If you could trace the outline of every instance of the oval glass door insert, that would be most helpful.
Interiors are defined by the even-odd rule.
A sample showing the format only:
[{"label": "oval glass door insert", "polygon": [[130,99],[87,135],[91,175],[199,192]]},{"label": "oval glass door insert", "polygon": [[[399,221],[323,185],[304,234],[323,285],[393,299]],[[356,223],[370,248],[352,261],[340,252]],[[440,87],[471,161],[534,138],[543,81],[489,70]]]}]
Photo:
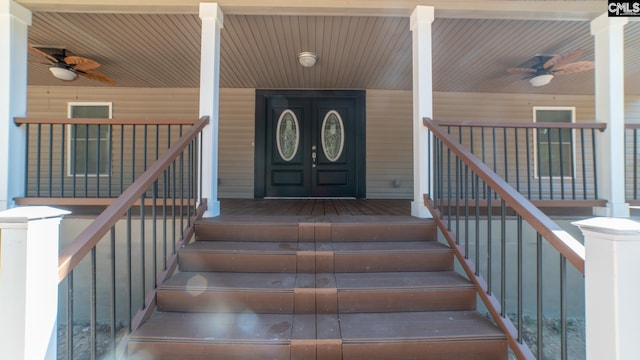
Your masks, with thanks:
[{"label": "oval glass door insert", "polygon": [[323,150],[326,157],[329,161],[334,162],[338,160],[342,153],[344,145],[344,126],[343,121],[338,112],[331,110],[326,114],[321,127],[321,138]]},{"label": "oval glass door insert", "polygon": [[297,153],[298,149],[300,133],[298,120],[295,114],[290,110],[286,110],[280,115],[276,129],[276,139],[277,147],[280,157],[285,161],[291,161]]}]

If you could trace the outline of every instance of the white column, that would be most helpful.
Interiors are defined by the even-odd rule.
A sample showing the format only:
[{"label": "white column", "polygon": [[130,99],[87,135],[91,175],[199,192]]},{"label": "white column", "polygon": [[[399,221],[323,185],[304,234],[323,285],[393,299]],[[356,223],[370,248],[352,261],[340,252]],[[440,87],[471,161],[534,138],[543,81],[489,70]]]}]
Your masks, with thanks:
[{"label": "white column", "polygon": [[58,300],[58,258],[59,224],[62,216],[70,212],[47,207],[20,207],[0,212],[0,320],[0,351],[5,359],[56,359],[57,328],[56,324]]},{"label": "white column", "polygon": [[605,13],[591,22],[591,33],[594,37],[595,47],[595,105],[596,121],[606,123],[608,128],[602,133],[596,135],[597,157],[598,194],[600,198],[608,201],[606,208],[595,208],[595,215],[615,217],[629,217],[629,204],[625,202],[624,134],[625,97],[624,88],[624,25],[628,22],[628,18],[616,17],[610,17]]},{"label": "white column", "polygon": [[25,156],[26,130],[17,126],[13,122],[14,117],[24,117],[26,113],[27,91],[27,44],[28,28],[31,24],[31,12],[25,8],[10,0],[0,0],[0,121],[0,211],[14,206],[13,198],[24,194]]},{"label": "white column", "polygon": [[640,263],[637,258],[640,253],[640,223],[629,219],[613,218],[595,218],[573,223],[581,229],[585,239],[585,289],[587,360],[609,359],[614,360],[627,360],[638,359],[638,342],[640,338],[640,308],[637,303],[640,296],[640,289],[637,278],[640,271]]},{"label": "white column", "polygon": [[223,25],[223,14],[217,3],[200,3],[200,10],[199,14],[202,22],[201,39],[200,86],[200,116],[210,116],[210,123],[203,131],[203,149],[202,168],[203,174],[202,179],[203,197],[208,199],[208,207],[204,217],[212,217],[220,215],[220,203],[218,197],[218,158],[219,102],[220,50],[220,32]]},{"label": "white column", "polygon": [[417,6],[410,17],[410,26],[412,33],[413,91],[413,131],[414,193],[412,205],[412,216],[424,218],[432,217],[424,203],[423,194],[434,195],[429,186],[434,184],[428,178],[428,174],[434,174],[431,170],[432,162],[428,155],[433,153],[428,149],[428,140],[431,135],[423,123],[423,117],[433,118],[432,73],[432,36],[431,25],[434,19],[434,8],[429,6]]}]

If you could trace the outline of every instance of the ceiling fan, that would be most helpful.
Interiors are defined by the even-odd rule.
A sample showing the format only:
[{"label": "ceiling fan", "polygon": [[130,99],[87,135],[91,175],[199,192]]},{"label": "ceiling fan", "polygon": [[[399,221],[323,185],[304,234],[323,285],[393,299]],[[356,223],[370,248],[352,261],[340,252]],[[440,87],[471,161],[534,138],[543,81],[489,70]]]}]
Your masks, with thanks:
[{"label": "ceiling fan", "polygon": [[29,45],[27,50],[32,54],[48,61],[45,65],[49,65],[49,69],[53,76],[61,80],[68,81],[72,81],[78,79],[77,74],[89,79],[108,84],[115,84],[115,80],[103,73],[93,70],[100,66],[100,63],[85,57],[68,54],[66,48],[44,47],[37,47],[33,45]]},{"label": "ceiling fan", "polygon": [[584,51],[580,50],[574,50],[555,55],[537,55],[525,63],[524,67],[508,68],[507,72],[513,74],[526,74],[525,79],[529,79],[529,83],[534,87],[538,87],[546,85],[556,76],[592,70],[594,67],[594,61],[581,61],[573,62],[583,55]]}]

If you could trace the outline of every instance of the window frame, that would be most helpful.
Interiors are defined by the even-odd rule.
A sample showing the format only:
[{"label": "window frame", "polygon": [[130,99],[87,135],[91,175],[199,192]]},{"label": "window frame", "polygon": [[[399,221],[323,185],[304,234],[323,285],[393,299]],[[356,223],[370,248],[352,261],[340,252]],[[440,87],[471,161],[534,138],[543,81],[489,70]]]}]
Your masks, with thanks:
[{"label": "window frame", "polygon": [[[84,172],[74,174],[71,170],[72,168],[72,139],[73,125],[68,123],[66,133],[67,133],[66,140],[67,153],[66,160],[66,173],[67,177],[80,177],[84,178],[85,176]],[[112,119],[113,106],[113,102],[67,102],[67,118],[72,120],[72,110],[74,106],[83,106],[88,107],[92,106],[99,107],[108,107],[108,118],[104,119]],[[85,177],[111,177],[111,164],[109,164],[106,173],[100,173],[97,175],[94,173],[87,173]],[[103,141],[106,141],[109,151],[111,151],[112,145],[110,139],[109,132],[107,132],[107,138]],[[97,139],[99,143],[102,139]]]},{"label": "window frame", "polygon": [[[538,175],[538,164],[539,160],[538,147],[538,128],[534,128],[533,146],[534,156],[533,155],[534,160],[533,164],[534,168],[534,179],[540,179],[551,180],[556,179],[569,180],[574,178],[574,174],[576,174],[576,152],[575,133],[570,130],[571,138],[567,140],[563,140],[560,144],[565,144],[570,145],[571,153],[570,161],[571,161],[570,175],[564,174],[564,176],[555,176],[551,175],[545,176]],[[538,123],[538,110],[561,111],[563,110],[570,111],[571,115],[571,124],[576,123],[576,106],[533,106],[532,109],[533,122]],[[547,144],[546,139],[543,143]],[[551,145],[555,144],[552,140]]]}]

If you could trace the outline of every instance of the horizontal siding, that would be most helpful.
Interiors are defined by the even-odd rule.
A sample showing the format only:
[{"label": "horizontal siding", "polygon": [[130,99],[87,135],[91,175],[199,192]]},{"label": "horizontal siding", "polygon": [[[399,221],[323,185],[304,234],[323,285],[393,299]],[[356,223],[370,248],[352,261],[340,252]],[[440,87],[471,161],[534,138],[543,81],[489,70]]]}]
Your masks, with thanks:
[{"label": "horizontal siding", "polygon": [[[138,177],[161,154],[169,147],[168,126],[159,126],[157,130],[159,139],[158,150],[156,154],[156,126],[147,126],[147,141],[143,141],[145,126],[135,126],[135,135],[131,126],[114,126],[111,131],[112,141],[111,178],[90,176],[85,182],[85,177],[68,177],[68,146],[62,146],[61,125],[52,128],[48,125],[41,126],[31,125],[29,129],[32,150],[28,159],[28,178],[27,195],[60,196],[63,188],[65,193],[75,192],[78,196],[115,197]],[[66,118],[68,102],[112,102],[113,118],[121,119],[198,119],[198,89],[162,89],[140,88],[98,87],[64,87],[30,86],[28,90],[27,116],[38,118]],[[179,139],[181,131],[178,126],[172,126],[170,139],[172,143]],[[38,130],[40,134],[41,140],[39,155],[36,143]],[[160,179],[160,190],[164,181]],[[188,182],[186,174],[183,183]],[[186,170],[186,157],[183,164]],[[70,132],[66,131],[66,140]],[[38,176],[38,165],[41,171]],[[188,128],[183,126],[182,132]],[[176,183],[181,181],[178,176]],[[50,163],[52,170],[49,172]]]},{"label": "horizontal siding", "polygon": [[[549,179],[537,179],[535,168],[535,152],[533,131],[529,131],[529,147],[527,148],[525,130],[519,130],[517,149],[513,128],[507,131],[507,150],[505,154],[505,137],[502,129],[496,129],[495,138],[492,130],[488,128],[484,132],[485,145],[485,155],[483,159],[480,129],[474,129],[474,145],[472,151],[500,176],[524,194],[536,199],[559,198],[563,192],[565,197],[581,199],[585,193],[593,195],[593,161],[591,149],[591,131],[585,131],[584,144],[588,149],[583,160],[580,149],[582,142],[579,131],[574,134],[574,161],[575,179],[566,178],[561,186],[561,179],[554,179],[550,184]],[[533,119],[533,106],[576,107],[576,122],[595,122],[594,97],[586,95],[565,96],[540,94],[499,94],[438,92],[434,94],[434,119],[445,120],[503,121],[515,123],[531,123]],[[452,135],[457,139],[462,138],[462,142],[467,148],[471,148],[469,130],[465,129],[461,137],[456,130],[452,130]],[[515,170],[515,156],[517,150],[520,171]],[[529,173],[527,173],[527,155],[529,163]]]},{"label": "horizontal siding", "polygon": [[[367,114],[366,125],[367,198],[411,198],[413,186],[412,91],[367,90],[366,107]],[[195,119],[198,115],[199,90],[195,89],[124,88],[110,87],[65,87],[29,86],[28,91],[28,117],[54,118],[67,117],[67,102],[113,102],[113,118],[128,119]],[[219,197],[224,198],[253,198],[254,176],[255,89],[223,89],[220,94],[220,114]],[[592,122],[594,118],[594,96],[569,96],[534,94],[504,94],[436,92],[434,96],[434,118],[440,120],[463,120],[532,122],[532,106],[575,106],[577,122]],[[145,146],[143,142],[134,142],[128,134],[123,142],[135,144],[135,148],[126,148],[124,156],[124,179],[132,177],[131,153],[142,154]],[[640,97],[626,99],[626,122],[640,124]],[[61,176],[60,153],[52,152],[52,160],[57,161],[52,174],[54,191],[64,180],[67,190],[71,184]],[[497,170],[503,171],[504,147],[499,141],[496,148]],[[36,158],[29,157],[29,175],[33,179],[36,173]],[[48,143],[42,150],[41,168],[48,166]],[[152,139],[146,146],[150,157],[154,157],[155,143]],[[114,148],[120,147],[119,129],[114,129]],[[60,149],[60,136],[54,134],[52,148]],[[136,160],[135,173],[141,173],[144,167],[141,161]],[[43,127],[41,137],[48,142],[48,129]],[[119,156],[114,156],[113,166],[120,167]],[[119,180],[115,179],[111,185],[119,190]],[[36,186],[33,181],[28,189],[35,192]],[[41,186],[40,191],[47,194],[50,189]],[[101,193],[108,182],[101,180]],[[172,141],[177,140],[177,134],[172,132]],[[585,160],[589,165],[593,160],[588,156]],[[520,185],[526,181],[520,173]],[[525,152],[520,150],[521,164]],[[399,186],[394,186],[394,180],[399,180]],[[516,174],[509,169],[510,178]],[[137,138],[143,131],[137,130]],[[627,161],[627,169],[633,166]],[[582,169],[576,169],[581,177]],[[161,139],[160,147],[166,146]],[[161,137],[166,131],[161,129]],[[628,182],[627,191],[631,190]]]},{"label": "horizontal siding", "polygon": [[[408,199],[412,198],[413,188],[413,153],[412,130],[412,91],[367,90],[366,107],[367,118],[366,123],[366,174],[367,198],[389,198]],[[394,185],[394,181],[399,181],[399,185]]]},{"label": "horizontal siding", "polygon": [[[88,177],[80,176],[70,176],[69,167],[74,160],[69,142],[70,127],[65,127],[65,144],[62,144],[62,125],[28,125],[31,149],[28,159],[28,177],[27,196],[48,196],[111,197],[117,196],[151,165],[155,159],[169,147],[169,140],[173,143],[180,138],[180,126],[172,126],[170,136],[168,136],[168,126],[146,126],[147,141],[144,141],[145,126],[135,126],[135,135],[133,126],[113,126],[110,131],[112,151],[111,166],[111,177],[105,176],[96,177],[96,164],[89,164]],[[188,157],[184,156],[182,165],[186,171]],[[159,184],[162,193],[164,179],[160,177]],[[108,154],[102,154],[101,158],[108,162]],[[180,183],[179,170],[176,175],[176,184]],[[189,180],[186,174],[181,182],[186,184]],[[156,150],[156,131],[159,142]],[[176,169],[180,168],[180,160],[176,164]],[[80,147],[77,151],[82,152]]]},{"label": "horizontal siding", "polygon": [[67,102],[113,102],[113,117],[123,119],[197,119],[199,108],[199,89],[132,88],[114,87],[108,87],[28,86],[28,93],[27,116],[32,117],[58,118],[67,116]]},{"label": "horizontal siding", "polygon": [[[595,97],[590,95],[575,95],[571,96],[536,94],[500,94],[435,92],[434,97],[434,118],[438,120],[467,120],[490,121],[532,122],[532,106],[572,106],[576,108],[576,122],[595,122]],[[576,197],[581,198],[585,192],[594,192],[593,170],[593,154],[588,152],[583,160],[579,148],[581,141],[579,132],[576,132],[575,145]],[[631,133],[627,131],[626,138],[627,146],[625,183],[627,198],[635,196],[638,192],[640,181],[633,178],[634,165],[633,160],[633,139]],[[560,193],[560,187],[557,180],[552,188],[547,180],[542,180],[540,186],[537,178],[532,178],[532,197],[537,198],[541,197],[548,198],[552,192],[556,198]],[[640,123],[640,96],[626,96],[625,101],[625,123]],[[504,152],[503,143],[499,141],[496,147],[497,169],[499,174],[504,174],[504,160]],[[526,193],[526,175],[521,172],[519,176],[520,188]],[[586,131],[584,142],[588,148],[592,146],[591,133]],[[509,169],[510,183],[516,185],[514,169]],[[520,165],[526,162],[524,150],[519,152]],[[570,180],[565,180],[565,189],[571,189],[575,186]],[[488,152],[486,161],[493,169],[492,156]],[[480,149],[477,140],[473,148]],[[468,144],[468,135],[462,141]],[[516,147],[512,144],[508,144],[510,150]],[[513,154],[508,154],[513,163]],[[584,173],[587,179],[583,186]],[[533,155],[533,144],[529,148]],[[573,190],[571,190],[568,196],[573,196]],[[486,136],[491,137],[489,131]],[[637,155],[640,151],[635,149]]]},{"label": "horizontal siding", "polygon": [[[67,102],[113,102],[113,117],[121,119],[196,119],[198,115],[199,89],[173,89],[98,87],[63,87],[29,86],[28,91],[28,109],[27,116],[41,118],[67,118]],[[253,197],[253,168],[254,106],[255,97],[253,89],[221,89],[220,100],[220,155],[219,159],[220,197]],[[52,184],[48,186],[49,148],[49,126],[43,126],[41,130],[42,146],[40,163],[41,175],[39,188],[37,184],[37,151],[33,151],[29,159],[29,193],[34,194],[39,191],[43,195],[51,194],[58,196],[63,181],[65,191],[72,189],[74,181],[72,177],[62,176],[63,169],[60,160],[62,156],[60,129],[54,130],[52,146],[52,156],[53,170],[51,174]],[[124,189],[130,183],[134,172],[138,175],[144,171],[144,162],[142,158],[145,146],[144,141],[133,141],[130,129],[125,130],[124,140],[121,144],[119,127],[114,127],[112,145],[115,151],[111,169],[123,169],[123,185]],[[114,194],[121,189],[121,182],[119,176],[113,178],[110,185],[107,178],[100,178],[99,185],[95,178],[88,178],[87,193],[91,196],[109,196],[109,186]],[[155,130],[150,126],[149,131],[150,138],[146,145],[148,152],[148,166],[155,157]],[[166,148],[166,127],[160,127],[160,149]],[[84,178],[76,178],[75,185],[78,194],[84,194]],[[173,129],[171,136],[172,143],[179,138],[179,129]],[[136,139],[140,139],[144,131],[141,126],[136,128]],[[124,144],[123,163],[120,162],[119,147]],[[37,130],[35,126],[31,126],[30,133],[35,137]],[[131,165],[134,152],[136,156],[135,167]]]},{"label": "horizontal siding", "polygon": [[490,121],[532,122],[532,106],[571,106],[576,107],[576,122],[595,122],[594,97],[587,95],[576,95],[572,96],[537,94],[510,94],[476,93],[434,92],[434,119],[441,120],[467,120]]},{"label": "horizontal siding", "polygon": [[[367,196],[371,198],[411,198],[413,182],[412,143],[412,92],[406,91],[367,90]],[[534,94],[505,94],[437,92],[433,96],[434,106],[434,119],[445,120],[503,121],[524,123],[532,121],[532,106],[576,106],[576,122],[593,122],[595,118],[594,96],[569,96]],[[542,181],[542,192],[538,194],[538,178],[532,178],[532,195],[546,197],[552,191],[559,195],[559,183],[553,188],[546,181]],[[495,167],[499,174],[504,174],[504,143],[500,139],[496,144],[495,152],[496,162]],[[518,180],[515,179],[515,169],[509,169],[510,182],[523,188],[527,182],[525,169],[518,174]],[[577,151],[580,140],[576,138],[576,180],[580,185],[582,181],[582,159]],[[593,173],[591,154],[587,154],[584,160],[587,176]],[[487,151],[485,161],[493,168],[493,149]],[[526,148],[519,151],[520,164],[526,163]],[[394,179],[401,180],[400,188],[393,188]],[[628,110],[633,109],[632,104],[639,108],[638,102],[629,101]],[[593,183],[587,180],[586,186],[587,192],[593,188]],[[514,162],[513,154],[507,154],[508,163]],[[583,187],[578,184],[577,189],[578,196],[582,195]],[[469,143],[468,136],[463,136],[463,143]],[[590,147],[590,139],[586,138],[584,143]],[[572,188],[571,184],[565,180],[565,187]],[[515,145],[508,143],[508,149],[514,149]],[[476,139],[474,147],[479,149],[479,143]],[[393,121],[393,126],[389,126],[389,121]],[[528,151],[533,152],[533,144]],[[486,136],[491,137],[490,129]]]},{"label": "horizontal siding", "polygon": [[640,160],[640,129],[630,129],[625,131],[625,142],[626,146],[625,157],[625,189],[626,199],[640,200],[640,164],[638,163]]},{"label": "horizontal siding", "polygon": [[254,169],[255,89],[228,89],[221,89],[220,97],[219,160],[219,198],[253,198],[254,188]]},{"label": "horizontal siding", "polygon": [[640,124],[640,96],[627,96],[625,99],[625,122],[633,124]]}]

